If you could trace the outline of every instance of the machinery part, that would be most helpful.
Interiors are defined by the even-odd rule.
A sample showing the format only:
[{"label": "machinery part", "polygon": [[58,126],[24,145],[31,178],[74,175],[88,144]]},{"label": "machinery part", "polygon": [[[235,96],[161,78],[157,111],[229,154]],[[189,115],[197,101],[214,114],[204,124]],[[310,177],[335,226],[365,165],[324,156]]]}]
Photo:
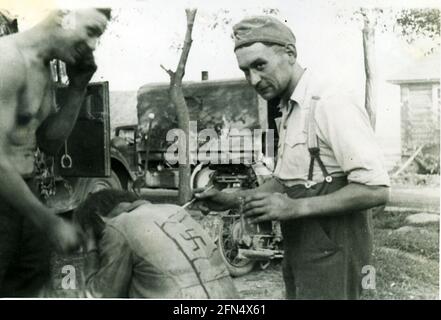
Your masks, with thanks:
[{"label": "machinery part", "polygon": [[263,260],[265,261],[260,261],[259,264],[259,268],[262,270],[266,270],[271,264],[271,260]]},{"label": "machinery part", "polygon": [[238,257],[253,260],[262,260],[273,259],[275,256],[275,252],[272,250],[262,249],[258,250],[246,249],[239,249],[238,252]]},{"label": "machinery part", "polygon": [[218,239],[217,243],[220,254],[228,269],[232,277],[238,277],[246,274],[250,272],[254,267],[256,261],[245,258],[239,258],[239,251],[238,242],[235,236],[239,233],[240,225],[240,220],[228,217],[224,217],[221,221],[218,226]]},{"label": "machinery part", "polygon": [[201,163],[196,166],[192,173],[191,178],[191,185],[193,189],[200,188],[202,188],[206,186],[211,182],[212,182],[212,176],[215,170],[209,169],[209,167]]},{"label": "machinery part", "polygon": [[275,250],[267,249],[262,248],[257,250],[253,249],[239,249],[238,252],[238,257],[241,258],[252,260],[270,260],[283,257],[283,253],[279,251]]},{"label": "machinery part", "polygon": [[90,193],[94,193],[101,190],[106,189],[117,189],[122,190],[122,185],[117,175],[112,169],[110,177],[105,177],[87,178],[87,180],[85,190],[85,196],[86,196]]},{"label": "machinery part", "polygon": [[68,169],[72,168],[72,166],[73,162],[71,157],[68,153],[67,148],[67,141],[65,141],[64,146],[64,153],[61,158],[60,162],[63,169]]}]

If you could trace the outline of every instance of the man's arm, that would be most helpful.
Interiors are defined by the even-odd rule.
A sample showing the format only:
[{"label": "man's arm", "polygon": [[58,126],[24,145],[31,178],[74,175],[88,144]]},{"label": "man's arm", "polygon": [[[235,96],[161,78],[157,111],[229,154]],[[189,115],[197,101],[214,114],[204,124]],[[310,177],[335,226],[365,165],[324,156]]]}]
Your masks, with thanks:
[{"label": "man's arm", "polygon": [[273,178],[268,180],[257,188],[252,189],[240,190],[236,190],[232,193],[222,192],[216,189],[211,189],[205,192],[202,188],[195,191],[195,197],[200,201],[197,201],[196,205],[201,211],[206,212],[211,210],[216,211],[222,211],[238,207],[240,203],[240,198],[244,199],[256,193],[283,192],[284,187],[277,179]]},{"label": "man's arm", "polygon": [[127,297],[128,288],[132,275],[132,270],[133,264],[131,251],[123,235],[117,230],[107,225],[102,238],[99,242],[99,250],[92,246],[88,245],[85,262],[86,292],[87,296],[91,298],[122,298]]},{"label": "man's arm", "polygon": [[45,154],[55,156],[60,148],[69,136],[76,122],[85,96],[86,90],[85,88],[82,89],[69,86],[67,91],[65,103],[57,113],[52,114],[42,123],[37,132],[37,141],[39,147]]},{"label": "man's arm", "polygon": [[265,193],[257,193],[246,198],[244,208],[245,216],[249,218],[251,223],[256,223],[269,220],[287,220],[307,217],[340,215],[348,212],[366,209],[386,204],[389,198],[389,188],[385,186],[370,186],[354,183],[349,183],[348,185],[331,194],[298,199],[292,199],[280,193],[273,194]]},{"label": "man's arm", "polygon": [[0,198],[5,201],[20,214],[28,218],[41,230],[47,232],[54,245],[61,251],[68,251],[78,243],[78,235],[76,229],[72,226],[56,216],[53,211],[43,205],[31,191],[21,176],[10,162],[8,155],[8,136],[14,128],[16,121],[15,117],[18,106],[18,95],[24,85],[23,71],[20,63],[10,63],[7,58],[0,60],[0,70],[2,70],[0,77]]},{"label": "man's arm", "polygon": [[37,133],[37,137],[39,148],[48,155],[56,155],[60,148],[69,136],[73,129],[76,122],[86,94],[87,85],[97,68],[92,56],[86,59],[81,64],[72,66],[68,65],[67,70],[69,81],[65,101],[58,112],[49,116],[38,129]]}]

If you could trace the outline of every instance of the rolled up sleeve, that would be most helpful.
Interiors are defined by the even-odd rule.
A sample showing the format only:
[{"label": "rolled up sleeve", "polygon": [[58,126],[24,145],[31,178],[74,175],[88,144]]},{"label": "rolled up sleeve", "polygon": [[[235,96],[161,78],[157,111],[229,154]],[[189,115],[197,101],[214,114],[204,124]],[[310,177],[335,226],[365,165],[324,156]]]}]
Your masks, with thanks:
[{"label": "rolled up sleeve", "polygon": [[366,111],[359,106],[351,96],[331,96],[322,100],[316,111],[316,119],[319,137],[327,144],[332,151],[338,164],[345,173],[348,174],[348,181],[373,186],[390,186],[390,180],[384,165],[383,157],[367,115]]}]

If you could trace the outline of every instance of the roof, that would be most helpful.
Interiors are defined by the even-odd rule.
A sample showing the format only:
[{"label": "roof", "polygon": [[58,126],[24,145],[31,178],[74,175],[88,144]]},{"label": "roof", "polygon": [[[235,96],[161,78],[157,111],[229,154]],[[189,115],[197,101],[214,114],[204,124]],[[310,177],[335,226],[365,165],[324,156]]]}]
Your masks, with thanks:
[{"label": "roof", "polygon": [[440,54],[441,53],[437,52],[418,59],[411,60],[407,63],[405,68],[403,68],[397,73],[390,77],[388,81],[394,84],[415,83],[436,82],[440,82]]},{"label": "roof", "polygon": [[[215,88],[220,86],[224,87],[229,86],[235,87],[239,85],[240,86],[249,86],[245,79],[237,78],[231,79],[208,80],[202,81],[189,81],[183,82],[183,89],[192,89]],[[170,84],[169,82],[165,82],[161,83],[150,83],[143,86],[139,88],[138,93],[138,97],[141,95],[153,93],[164,90],[169,88]]]}]

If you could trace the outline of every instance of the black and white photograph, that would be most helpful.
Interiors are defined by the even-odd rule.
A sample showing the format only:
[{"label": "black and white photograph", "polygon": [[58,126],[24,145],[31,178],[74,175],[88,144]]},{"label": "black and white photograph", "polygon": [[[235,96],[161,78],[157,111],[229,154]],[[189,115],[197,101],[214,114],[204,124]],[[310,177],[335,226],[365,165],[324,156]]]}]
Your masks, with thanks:
[{"label": "black and white photograph", "polygon": [[[264,315],[266,300],[439,300],[439,289],[441,45],[441,6],[437,0],[227,0],[223,1],[95,0],[0,0],[0,301],[14,299],[67,300],[120,299],[174,300],[176,307],[167,311],[169,315],[206,317],[212,310],[184,305],[187,300],[222,300],[215,312],[225,315]],[[253,301],[239,308],[240,300]]]}]

